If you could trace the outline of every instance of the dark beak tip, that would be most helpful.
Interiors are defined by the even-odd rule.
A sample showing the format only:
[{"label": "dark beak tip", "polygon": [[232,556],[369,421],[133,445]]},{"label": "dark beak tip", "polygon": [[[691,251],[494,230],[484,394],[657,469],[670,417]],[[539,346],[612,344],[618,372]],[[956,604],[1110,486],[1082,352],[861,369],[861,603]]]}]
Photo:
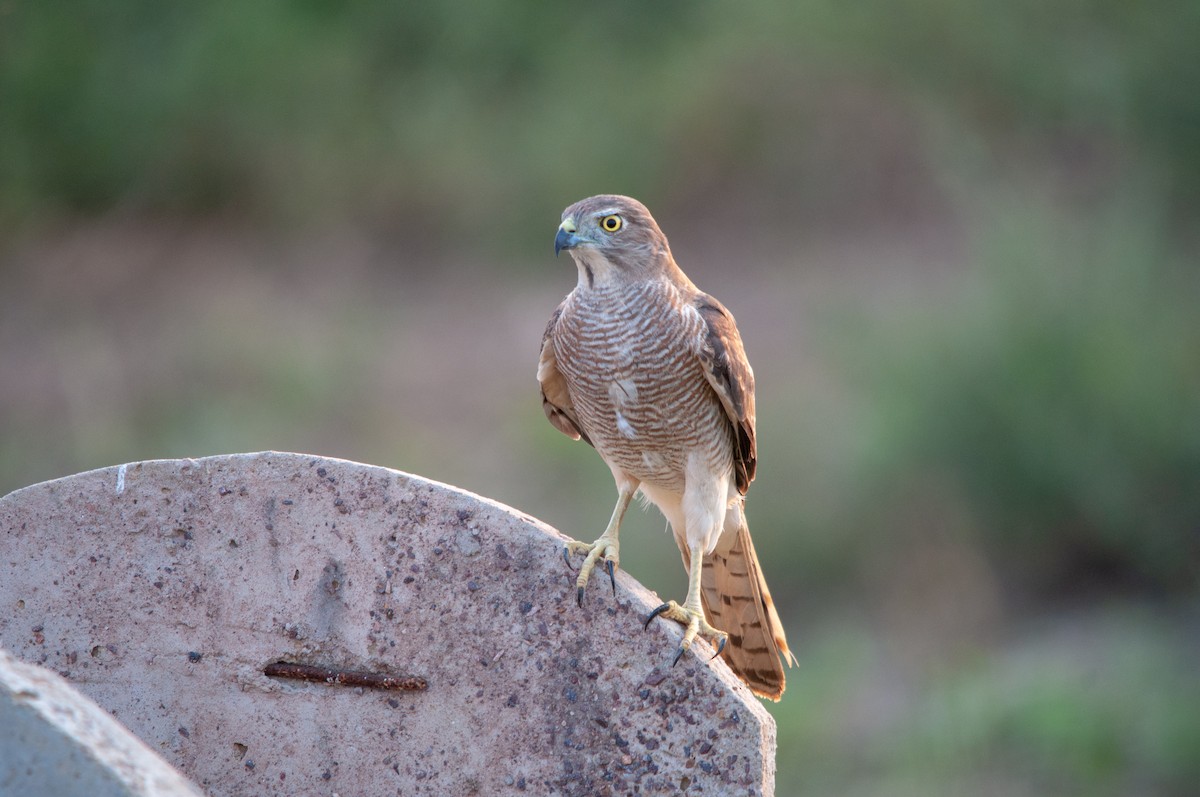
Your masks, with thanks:
[{"label": "dark beak tip", "polygon": [[564,249],[570,249],[576,244],[576,235],[560,228],[555,237],[555,251],[556,257]]}]

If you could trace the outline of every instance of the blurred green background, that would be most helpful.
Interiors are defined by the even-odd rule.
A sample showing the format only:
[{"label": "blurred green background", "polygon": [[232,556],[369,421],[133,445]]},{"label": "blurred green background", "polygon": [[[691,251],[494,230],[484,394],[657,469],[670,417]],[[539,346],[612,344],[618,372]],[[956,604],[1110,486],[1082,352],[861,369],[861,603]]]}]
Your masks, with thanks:
[{"label": "blurred green background", "polygon": [[[560,209],[589,193],[631,193],[651,206],[688,274],[735,312],[759,380],[760,475],[748,497],[751,526],[799,664],[779,705],[779,795],[1186,795],[1200,783],[1200,234],[1200,3],[940,1],[725,4],[710,2],[513,3],[143,2],[4,3],[0,10],[0,490],[123,461],[270,449],[309,451],[404,469],[495,497],[590,541],[606,523],[616,491],[600,459],[544,422],[533,372],[543,324],[576,275],[551,249]],[[621,563],[661,595],[681,598],[686,579],[661,518],[652,510],[630,514]]]}]

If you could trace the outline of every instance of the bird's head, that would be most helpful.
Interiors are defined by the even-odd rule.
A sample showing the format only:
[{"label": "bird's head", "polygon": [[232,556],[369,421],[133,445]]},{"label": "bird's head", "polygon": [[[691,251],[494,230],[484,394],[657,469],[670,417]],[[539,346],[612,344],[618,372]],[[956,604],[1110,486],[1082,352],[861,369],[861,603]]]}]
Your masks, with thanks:
[{"label": "bird's head", "polygon": [[556,254],[566,249],[579,267],[581,285],[586,281],[589,286],[652,276],[662,272],[672,261],[667,239],[646,207],[635,199],[618,195],[598,195],[577,202],[564,210],[555,240]]}]

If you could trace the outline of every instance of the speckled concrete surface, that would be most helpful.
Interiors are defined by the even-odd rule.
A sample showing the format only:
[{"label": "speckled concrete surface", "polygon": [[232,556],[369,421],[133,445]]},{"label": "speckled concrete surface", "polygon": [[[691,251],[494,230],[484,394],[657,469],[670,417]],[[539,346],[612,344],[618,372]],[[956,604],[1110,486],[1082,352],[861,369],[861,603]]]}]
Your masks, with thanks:
[{"label": "speckled concrete surface", "polygon": [[[561,558],[562,535],[517,511],[460,490],[388,469],[305,455],[270,452],[199,459],[145,462],[104,469],[22,489],[0,500],[0,646],[64,675],[210,794],[658,794],[772,794],[776,727],[768,714],[702,642],[674,668],[668,666],[681,631],[672,623],[640,623],[659,600],[621,572],[615,599],[607,590],[590,591],[583,610],[574,605],[573,575]],[[276,661],[427,679],[426,691],[393,691],[268,678],[262,668]]]}]

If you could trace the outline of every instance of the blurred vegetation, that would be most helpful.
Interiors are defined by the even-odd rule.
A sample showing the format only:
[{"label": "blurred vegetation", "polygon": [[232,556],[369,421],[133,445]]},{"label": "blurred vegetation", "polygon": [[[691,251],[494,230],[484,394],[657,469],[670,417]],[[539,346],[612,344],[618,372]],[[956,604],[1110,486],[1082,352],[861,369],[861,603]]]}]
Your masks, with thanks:
[{"label": "blurred vegetation", "polygon": [[[434,4],[295,2],[172,4],[77,0],[66,4],[0,3],[0,490],[119,461],[275,448],[312,451],[403,468],[497,497],[583,538],[598,533],[614,497],[606,467],[544,423],[531,380],[543,320],[573,280],[569,264],[551,260],[548,244],[561,207],[587,194],[619,190],[650,204],[688,273],[736,312],[759,380],[760,471],[748,515],[800,663],[779,706],[779,794],[1190,794],[1200,774],[1196,678],[1200,598],[1200,110],[1199,3],[1033,2],[774,3]],[[661,594],[679,597],[683,575],[660,516],[631,512],[623,537],[623,565]]]},{"label": "blurred vegetation", "polygon": [[1007,572],[1022,572],[1036,587],[1073,587],[1090,573],[1103,583],[1160,590],[1193,590],[1200,567],[1200,354],[1200,271],[1170,251],[1160,217],[1142,204],[1127,200],[1081,221],[1026,198],[993,206],[976,241],[965,288],[930,308],[905,308],[884,321],[863,320],[860,334],[846,333],[864,356],[851,357],[862,392],[871,397],[871,463],[897,482],[930,471],[949,481],[977,511]]},{"label": "blurred vegetation", "polygon": [[861,215],[863,200],[907,202],[903,157],[920,125],[943,121],[964,158],[990,150],[998,161],[1019,150],[1026,168],[1089,171],[1117,180],[1133,169],[1152,174],[1172,200],[1193,201],[1200,181],[1200,106],[1194,90],[1200,79],[1192,32],[1200,26],[1200,8],[1186,0],[1150,4],[1104,3],[866,2],[851,8],[822,0],[732,8],[718,2],[615,3],[549,6],[500,2],[432,4],[293,2],[174,4],[76,1],[68,4],[6,3],[0,11],[0,216],[12,224],[51,213],[90,213],[110,208],[199,213],[233,209],[262,221],[370,220],[388,230],[407,223],[424,233],[497,235],[544,216],[541,197],[573,196],[581,182],[653,187],[654,200],[677,201],[732,182],[770,201],[776,219],[795,223],[795,210]]},{"label": "blurred vegetation", "polygon": [[1200,691],[1193,675],[1193,650],[1179,650],[1173,625],[1139,607],[1108,608],[1094,615],[1071,615],[1072,630],[1068,641],[1044,631],[1031,633],[999,655],[975,659],[925,682],[891,683],[879,642],[856,627],[826,628],[816,635],[806,662],[810,669],[778,707],[780,749],[789,751],[790,760],[781,758],[780,794],[911,795],[943,794],[1084,795],[1189,794],[1200,771],[1194,745],[1200,737],[1200,716],[1194,710]]}]

